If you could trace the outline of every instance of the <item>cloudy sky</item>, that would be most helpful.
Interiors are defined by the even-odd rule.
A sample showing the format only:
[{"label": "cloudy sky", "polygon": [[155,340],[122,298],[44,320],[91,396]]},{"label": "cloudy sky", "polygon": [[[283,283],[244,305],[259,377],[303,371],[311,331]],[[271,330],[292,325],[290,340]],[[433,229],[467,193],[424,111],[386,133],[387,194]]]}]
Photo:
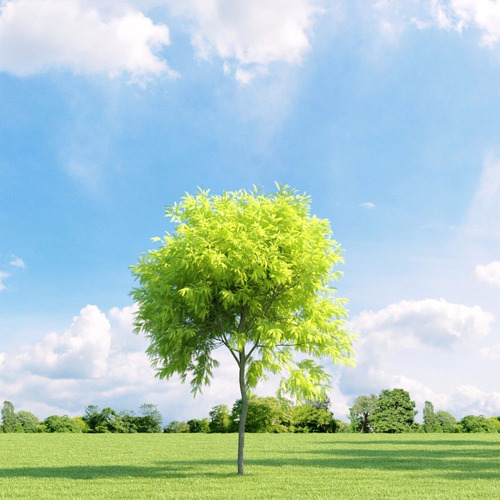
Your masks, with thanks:
[{"label": "cloudy sky", "polygon": [[[121,0],[0,0],[0,398],[43,417],[54,413],[80,415],[88,404],[135,410],[145,401],[159,405],[166,421],[207,416],[211,405],[233,402],[237,398],[236,368],[222,352],[214,381],[196,401],[179,381],[156,381],[144,352],[145,341],[131,333],[134,307],[128,294],[134,284],[128,267],[153,245],[149,239],[171,229],[163,208],[200,186],[215,192],[257,186],[273,191],[275,180],[311,194],[314,214],[330,219],[336,237],[345,250],[344,276],[338,284],[338,294],[349,299],[350,329],[358,335],[356,368],[329,367],[333,378],[331,398],[335,417],[344,418],[354,397],[394,386],[409,390],[420,411],[426,399],[459,418],[466,414],[500,415],[500,0]],[[257,390],[262,396],[275,393],[276,380]]]}]

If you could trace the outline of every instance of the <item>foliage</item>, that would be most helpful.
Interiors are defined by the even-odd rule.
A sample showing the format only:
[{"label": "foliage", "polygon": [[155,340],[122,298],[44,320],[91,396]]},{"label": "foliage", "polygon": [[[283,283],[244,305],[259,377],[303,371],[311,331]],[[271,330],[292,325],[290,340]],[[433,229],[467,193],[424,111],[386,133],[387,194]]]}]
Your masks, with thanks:
[{"label": "foliage", "polygon": [[215,405],[209,413],[209,417],[210,421],[209,424],[210,432],[215,433],[225,433],[229,432],[230,426],[230,418],[229,409],[227,405]]},{"label": "foliage", "polygon": [[373,431],[370,420],[371,415],[376,407],[378,397],[375,393],[368,395],[363,395],[358,397],[354,400],[353,405],[349,410],[351,414],[349,414],[352,427],[354,431],[363,433]]},{"label": "foliage", "polygon": [[488,419],[493,425],[497,431],[498,432],[500,432],[500,417],[489,417]]},{"label": "foliage", "polygon": [[439,425],[434,412],[434,407],[432,403],[427,400],[424,405],[423,414],[423,421],[424,429],[426,433],[431,433],[437,431],[436,426]]},{"label": "foliage", "polygon": [[165,433],[189,433],[190,431],[190,427],[186,422],[180,421],[173,421],[166,425],[163,431]]},{"label": "foliage", "polygon": [[137,417],[133,412],[123,412],[119,414],[113,409],[108,407],[100,410],[98,406],[93,405],[89,405],[86,410],[83,420],[88,428],[88,432],[95,433],[156,433],[161,432],[161,427],[162,417],[156,405],[144,403],[140,408],[142,415]]},{"label": "foliage", "polygon": [[189,427],[189,432],[192,433],[206,433],[210,432],[210,427],[208,418],[207,418],[200,419],[192,419],[186,422]]},{"label": "foliage", "polygon": [[83,431],[82,427],[79,422],[72,418],[66,415],[63,416],[53,415],[46,418],[43,422],[44,427],[46,432],[53,433],[82,433]]},{"label": "foliage", "polygon": [[34,433],[38,432],[39,420],[34,414],[28,411],[22,410],[16,413],[16,419],[18,423],[22,426],[23,432],[28,433]]},{"label": "foliage", "polygon": [[496,433],[497,429],[495,425],[488,419],[481,415],[480,416],[468,415],[463,418],[460,422],[463,432],[474,433],[480,433],[484,432],[489,433]]},{"label": "foliage", "polygon": [[312,432],[314,433],[321,432],[325,433],[336,432],[337,428],[337,424],[331,412],[325,409],[309,404],[302,404],[292,409],[292,420],[293,430],[296,432]]},{"label": "foliage", "polygon": [[[290,420],[289,410],[286,403],[274,397],[262,397],[250,396],[248,403],[248,412],[245,427],[245,432],[259,433],[266,432],[287,432]],[[233,405],[230,417],[230,430],[234,432],[238,430],[241,412],[242,400],[238,399]]]},{"label": "foliage", "polygon": [[399,388],[391,390],[383,389],[377,400],[377,404],[372,414],[371,422],[375,432],[393,433],[410,432],[414,421],[414,417],[417,412],[414,410],[415,406],[415,402],[411,400],[408,392]]},{"label": "foliage", "polygon": [[333,239],[329,222],[310,215],[310,199],[285,186],[269,196],[257,190],[226,192],[221,196],[210,196],[208,191],[200,190],[196,196],[186,195],[179,204],[167,208],[166,215],[177,225],[173,234],[155,239],[161,247],[142,256],[132,271],[140,285],[130,293],[139,307],[135,322],[136,332],[144,332],[149,340],[148,354],[158,377],[167,379],[177,373],[183,382],[189,377],[193,393],[200,392],[203,385],[209,384],[218,363],[212,353],[219,347],[225,345],[238,365],[241,406],[238,452],[238,472],[243,474],[243,451],[248,392],[269,374],[286,374],[281,380],[280,394],[289,393],[301,399],[321,398],[329,379],[327,372],[313,359],[294,360],[294,352],[301,352],[313,358],[328,356],[335,362],[351,364],[352,338],[344,329],[345,300],[336,298],[331,283],[341,275],[332,268],[342,260],[339,244]]},{"label": "foliage", "polygon": [[1,411],[3,432],[10,433],[15,432],[16,424],[16,417],[14,409],[14,405],[9,401],[4,401],[3,406]]},{"label": "foliage", "polygon": [[277,193],[267,196],[257,191],[226,192],[221,196],[210,196],[207,191],[200,191],[197,196],[186,195],[179,204],[167,208],[166,214],[177,226],[174,233],[166,235],[160,247],[141,257],[133,272],[140,285],[131,292],[139,307],[136,319],[136,330],[144,332],[151,341],[147,351],[160,378],[169,378],[177,372],[184,381],[190,373],[194,393],[209,382],[217,363],[211,352],[220,345],[226,345],[238,363],[246,365],[245,382],[249,389],[265,378],[265,371],[277,373],[284,369],[289,372],[289,378],[282,383],[281,390],[309,398],[321,396],[320,389],[328,379],[326,372],[311,360],[293,363],[293,350],[300,351],[316,357],[329,356],[335,361],[350,362],[351,338],[343,328],[344,300],[335,298],[329,282],[341,275],[331,270],[341,259],[339,245],[332,238],[328,221],[309,216],[309,198],[283,186]]},{"label": "foliage", "polygon": [[443,433],[454,433],[459,431],[455,417],[450,413],[446,411],[438,410],[435,415],[437,423],[441,429]]}]

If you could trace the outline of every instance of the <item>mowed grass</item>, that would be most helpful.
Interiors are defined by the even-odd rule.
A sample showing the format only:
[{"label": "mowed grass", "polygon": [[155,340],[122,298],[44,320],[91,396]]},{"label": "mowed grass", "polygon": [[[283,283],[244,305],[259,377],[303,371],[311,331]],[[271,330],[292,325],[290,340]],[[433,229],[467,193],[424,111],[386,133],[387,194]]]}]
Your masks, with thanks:
[{"label": "mowed grass", "polygon": [[148,498],[237,498],[260,499],[283,498],[346,498],[369,499],[432,498],[475,499],[500,498],[500,435],[414,435],[374,435],[326,434],[304,435],[249,434],[246,438],[246,475],[240,478],[236,473],[237,435],[176,434],[138,435],[0,434],[0,498],[66,499],[71,498]]}]

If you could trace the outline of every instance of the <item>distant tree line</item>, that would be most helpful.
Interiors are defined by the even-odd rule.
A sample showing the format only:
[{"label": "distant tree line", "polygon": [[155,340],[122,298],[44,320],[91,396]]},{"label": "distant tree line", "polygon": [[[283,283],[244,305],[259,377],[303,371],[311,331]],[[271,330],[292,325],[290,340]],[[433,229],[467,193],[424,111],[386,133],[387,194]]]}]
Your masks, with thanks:
[{"label": "distant tree line", "polygon": [[31,412],[22,410],[15,412],[13,403],[5,400],[1,411],[2,423],[0,427],[0,433],[82,433],[158,433],[162,431],[162,417],[155,404],[143,404],[140,408],[140,416],[131,411],[124,411],[119,413],[109,407],[102,409],[94,405],[88,405],[84,415],[75,417],[52,415],[41,421]]},{"label": "distant tree line", "polygon": [[[402,389],[384,390],[378,395],[373,394],[360,396],[355,399],[349,413],[350,424],[336,419],[330,409],[330,398],[296,405],[287,400],[273,397],[259,397],[254,395],[249,398],[245,431],[251,433],[314,433],[355,432],[398,433],[408,432],[419,433],[491,433],[500,432],[500,417],[489,417],[469,415],[458,421],[447,411],[435,411],[432,402],[426,401],[423,412],[423,424],[413,421],[417,412],[408,392]],[[13,403],[4,401],[1,413],[2,421],[0,432],[37,433],[65,432],[72,433],[203,433],[225,433],[238,432],[241,398],[230,409],[228,405],[217,405],[212,408],[207,418],[171,422],[162,428],[162,416],[154,404],[143,404],[140,408],[140,416],[130,411],[117,412],[109,407],[102,409],[94,405],[88,405],[84,415],[75,417],[52,415],[41,421],[32,413],[24,410],[15,412]]]}]

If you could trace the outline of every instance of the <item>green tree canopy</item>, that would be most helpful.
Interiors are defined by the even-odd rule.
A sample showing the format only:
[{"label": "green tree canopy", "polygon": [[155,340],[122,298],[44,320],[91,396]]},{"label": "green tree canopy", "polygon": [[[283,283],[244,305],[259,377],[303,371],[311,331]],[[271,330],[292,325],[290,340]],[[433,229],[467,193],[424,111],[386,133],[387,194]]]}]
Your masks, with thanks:
[{"label": "green tree canopy", "polygon": [[370,420],[371,415],[376,407],[378,398],[377,394],[372,394],[368,395],[363,395],[358,397],[354,400],[353,405],[350,409],[350,418],[353,430],[363,433],[369,431],[373,432]]},{"label": "green tree canopy", "polygon": [[25,433],[34,433],[38,432],[39,419],[32,413],[28,411],[22,410],[16,413],[16,419],[21,425]]},{"label": "green tree canopy", "polygon": [[352,339],[345,329],[345,300],[336,298],[331,283],[341,275],[333,267],[342,261],[340,245],[333,239],[329,221],[310,215],[310,198],[286,186],[267,196],[257,190],[229,192],[217,197],[201,190],[196,196],[186,195],[180,203],[166,209],[167,216],[177,225],[173,233],[157,239],[161,247],[142,256],[132,271],[140,285],[131,294],[139,306],[135,324],[137,332],[144,332],[150,341],[147,352],[160,378],[168,378],[177,373],[184,382],[189,376],[194,394],[209,382],[218,363],[212,354],[220,346],[227,348],[238,365],[242,408],[237,470],[243,474],[244,427],[250,390],[269,373],[285,373],[280,386],[281,394],[288,393],[302,399],[314,399],[322,396],[329,377],[323,368],[312,359],[294,360],[294,351],[317,359],[328,355],[334,362],[351,363]]},{"label": "green tree canopy", "polygon": [[411,400],[408,392],[399,388],[391,390],[383,390],[377,399],[377,403],[372,415],[371,422],[375,432],[395,433],[406,432],[410,432],[417,412],[414,410],[415,406],[415,402]]},{"label": "green tree canopy", "polygon": [[458,432],[457,422],[454,416],[450,413],[446,411],[440,410],[435,413],[437,423],[439,424],[441,428],[444,433],[451,433]]},{"label": "green tree canopy", "polygon": [[434,411],[434,407],[432,403],[427,400],[424,405],[423,414],[423,421],[424,431],[427,433],[432,433],[436,431],[436,427],[439,423],[436,418],[435,412]]},{"label": "green tree canopy", "polygon": [[15,432],[16,426],[16,422],[17,422],[13,403],[9,401],[4,401],[1,412],[2,421],[3,427],[3,431],[6,433],[10,433]]}]

